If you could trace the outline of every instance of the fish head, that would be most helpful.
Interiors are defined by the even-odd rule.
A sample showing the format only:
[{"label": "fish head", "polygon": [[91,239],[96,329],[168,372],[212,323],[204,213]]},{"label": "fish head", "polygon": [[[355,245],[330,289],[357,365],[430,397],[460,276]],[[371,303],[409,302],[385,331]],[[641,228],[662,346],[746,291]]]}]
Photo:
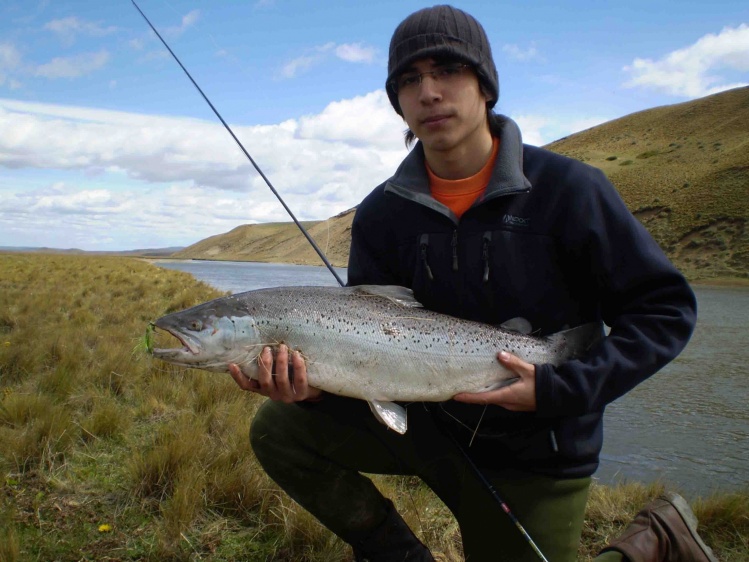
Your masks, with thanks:
[{"label": "fish head", "polygon": [[253,365],[263,346],[257,326],[252,315],[220,302],[224,299],[218,299],[186,310],[166,315],[151,323],[146,338],[150,342],[150,333],[160,330],[169,333],[180,342],[181,347],[169,348],[155,348],[149,342],[147,346],[154,358],[180,366],[218,372],[228,372],[228,363],[236,363],[240,365]]}]

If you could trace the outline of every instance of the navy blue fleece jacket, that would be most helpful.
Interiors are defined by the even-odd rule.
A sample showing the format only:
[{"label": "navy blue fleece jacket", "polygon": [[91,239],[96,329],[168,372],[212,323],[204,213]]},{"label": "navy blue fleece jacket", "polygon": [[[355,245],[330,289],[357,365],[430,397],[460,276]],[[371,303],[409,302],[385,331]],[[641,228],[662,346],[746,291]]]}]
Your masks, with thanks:
[{"label": "navy blue fleece jacket", "polygon": [[470,452],[479,465],[501,468],[513,468],[562,477],[591,475],[597,467],[603,437],[602,422],[604,407],[650,376],[679,354],[690,338],[696,318],[696,303],[689,285],[637,219],[628,210],[612,185],[600,170],[535,146],[523,145],[516,123],[498,115],[500,145],[492,178],[483,196],[458,220],[450,210],[431,197],[422,148],[418,143],[391,178],[373,190],[358,207],[353,225],[348,275],[349,284],[394,284],[409,287],[424,306],[443,313],[497,325],[516,316],[529,320],[536,334],[544,335],[593,321],[610,326],[610,334],[593,347],[585,357],[559,365],[536,365],[536,413],[515,413],[496,406],[484,407],[449,401],[436,410],[453,432],[467,443],[476,433]]}]

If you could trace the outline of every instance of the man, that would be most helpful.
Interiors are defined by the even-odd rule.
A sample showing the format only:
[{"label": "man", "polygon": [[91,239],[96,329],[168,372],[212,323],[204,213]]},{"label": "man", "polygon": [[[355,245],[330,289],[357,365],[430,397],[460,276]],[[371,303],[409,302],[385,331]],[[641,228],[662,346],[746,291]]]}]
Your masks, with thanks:
[{"label": "man", "polygon": [[[386,87],[391,103],[408,125],[407,141],[419,140],[391,179],[376,188],[359,206],[353,224],[348,283],[409,286],[426,308],[495,325],[522,316],[540,336],[590,322],[606,323],[612,330],[582,358],[559,365],[532,365],[500,349],[497,360],[519,376],[518,383],[481,394],[461,394],[445,404],[412,404],[408,406],[409,430],[402,437],[376,422],[362,401],[323,394],[307,385],[305,365],[299,354],[281,346],[274,355],[267,347],[259,359],[262,369],[259,381],[250,381],[233,365],[231,373],[239,385],[273,398],[261,407],[252,425],[251,442],[261,465],[287,493],[353,547],[357,561],[433,560],[429,551],[412,533],[389,502],[362,473],[418,474],[453,512],[460,526],[466,560],[536,560],[540,558],[487,489],[487,480],[507,503],[549,561],[575,561],[591,476],[598,466],[604,407],[672,360],[687,343],[695,323],[695,300],[687,283],[623,203],[601,171],[542,149],[523,145],[516,123],[491,111],[498,99],[498,78],[486,34],[474,17],[447,5],[414,12],[398,26],[391,41]],[[647,507],[599,560],[713,560],[696,533],[696,521],[681,497],[672,497]]]}]

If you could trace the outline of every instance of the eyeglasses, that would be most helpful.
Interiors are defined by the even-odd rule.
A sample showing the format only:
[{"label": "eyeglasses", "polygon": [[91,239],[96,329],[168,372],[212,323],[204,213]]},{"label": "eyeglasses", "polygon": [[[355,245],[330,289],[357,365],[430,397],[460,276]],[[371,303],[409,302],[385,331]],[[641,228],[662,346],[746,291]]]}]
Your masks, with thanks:
[{"label": "eyeglasses", "polygon": [[416,91],[421,84],[425,75],[430,75],[434,81],[449,84],[454,82],[464,74],[466,70],[471,68],[471,65],[460,63],[442,65],[433,70],[420,73],[416,72],[406,72],[395,79],[390,81],[388,85],[395,94],[406,93]]}]

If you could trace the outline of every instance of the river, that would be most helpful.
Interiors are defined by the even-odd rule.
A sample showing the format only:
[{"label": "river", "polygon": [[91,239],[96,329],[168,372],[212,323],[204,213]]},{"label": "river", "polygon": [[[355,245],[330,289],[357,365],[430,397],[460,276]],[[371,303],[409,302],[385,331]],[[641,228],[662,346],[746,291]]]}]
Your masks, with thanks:
[{"label": "river", "polygon": [[[698,321],[692,340],[680,356],[660,372],[608,407],[604,419],[605,436],[600,468],[595,476],[601,483],[610,484],[619,481],[662,482],[688,496],[705,496],[714,491],[749,490],[749,412],[746,404],[749,392],[749,290],[697,286]],[[163,267],[185,271],[220,290],[238,292],[266,287],[290,285],[337,285],[336,281],[325,267],[243,262],[181,261],[164,260],[156,263]],[[336,269],[345,281],[346,269]]]}]

